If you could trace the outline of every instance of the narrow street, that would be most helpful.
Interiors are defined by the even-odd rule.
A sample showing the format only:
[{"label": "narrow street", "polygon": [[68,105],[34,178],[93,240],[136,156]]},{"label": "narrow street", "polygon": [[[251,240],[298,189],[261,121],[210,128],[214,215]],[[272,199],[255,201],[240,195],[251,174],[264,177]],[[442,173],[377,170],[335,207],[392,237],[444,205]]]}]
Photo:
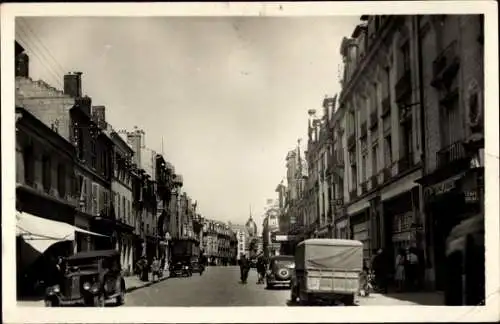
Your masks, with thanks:
[{"label": "narrow street", "polygon": [[256,285],[257,273],[253,268],[250,272],[247,285],[242,285],[239,281],[239,268],[235,266],[227,267],[208,267],[207,271],[201,276],[196,274],[189,278],[170,278],[149,287],[137,290],[127,294],[126,306],[155,306],[194,307],[217,306],[286,306],[289,298],[289,290],[286,288],[270,290],[265,289],[265,285]]},{"label": "narrow street", "polygon": [[[127,294],[125,306],[134,306],[141,307],[145,306],[174,307],[243,306],[290,306],[289,298],[290,294],[287,287],[267,290],[264,285],[256,285],[257,275],[255,269],[251,270],[247,285],[242,285],[239,281],[239,268],[235,266],[229,267],[210,267],[202,276],[195,274],[189,278],[171,278],[147,287],[139,289]],[[392,294],[388,295],[372,294],[368,297],[359,297],[357,304],[361,306],[383,306],[394,305],[398,306],[419,305],[442,305],[442,299],[440,295],[424,293],[409,293],[407,294]]]}]

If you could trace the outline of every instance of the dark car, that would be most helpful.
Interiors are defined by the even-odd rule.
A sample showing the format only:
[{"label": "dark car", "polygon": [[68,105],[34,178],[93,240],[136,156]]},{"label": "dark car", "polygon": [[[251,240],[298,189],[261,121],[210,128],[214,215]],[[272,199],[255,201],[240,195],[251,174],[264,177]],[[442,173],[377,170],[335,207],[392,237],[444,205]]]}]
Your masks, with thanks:
[{"label": "dark car", "polygon": [[192,276],[193,269],[191,263],[188,261],[174,261],[170,266],[169,270],[170,276],[171,277],[176,277],[181,276],[181,277],[185,276],[189,277]]},{"label": "dark car", "polygon": [[205,266],[197,261],[198,260],[193,260],[192,259],[191,264],[192,273],[200,273],[198,274],[202,275],[205,269]]},{"label": "dark car", "polygon": [[270,289],[276,286],[291,286],[291,279],[293,272],[295,268],[295,263],[294,256],[284,255],[270,257],[269,262],[269,266],[268,270],[266,274],[266,288]]},{"label": "dark car", "polygon": [[47,287],[45,297],[45,305],[48,307],[83,304],[89,306],[98,306],[103,307],[108,300],[115,299],[117,304],[124,304],[126,287],[124,279],[121,272],[120,255],[118,251],[114,250],[101,250],[95,251],[80,252],[63,260],[62,269],[62,274],[58,284]]}]

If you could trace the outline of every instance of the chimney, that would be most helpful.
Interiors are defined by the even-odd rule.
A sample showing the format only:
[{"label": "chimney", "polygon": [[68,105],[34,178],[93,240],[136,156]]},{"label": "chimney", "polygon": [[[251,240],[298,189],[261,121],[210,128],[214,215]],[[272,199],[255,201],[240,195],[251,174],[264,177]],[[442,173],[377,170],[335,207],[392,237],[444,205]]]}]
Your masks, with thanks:
[{"label": "chimney", "polygon": [[107,127],[107,125],[105,117],[105,106],[101,106],[93,106],[92,109],[92,118],[99,128],[104,129],[108,128]]},{"label": "chimney", "polygon": [[64,76],[64,92],[65,94],[75,98],[80,98],[82,95],[82,89],[81,78],[82,72],[70,72]]},{"label": "chimney", "polygon": [[75,99],[75,103],[80,109],[83,112],[88,116],[92,115],[91,114],[92,101],[90,97],[86,96],[82,97],[80,97]]},{"label": "chimney", "polygon": [[15,76],[18,77],[18,76],[28,78],[29,76],[29,57],[26,53],[23,47],[17,42],[15,42]]},{"label": "chimney", "polygon": [[134,152],[134,154],[133,159],[135,164],[140,168],[142,168],[141,157],[142,138],[143,132],[144,131],[140,130],[135,126],[134,131],[130,132],[127,132],[127,142],[131,147]]}]

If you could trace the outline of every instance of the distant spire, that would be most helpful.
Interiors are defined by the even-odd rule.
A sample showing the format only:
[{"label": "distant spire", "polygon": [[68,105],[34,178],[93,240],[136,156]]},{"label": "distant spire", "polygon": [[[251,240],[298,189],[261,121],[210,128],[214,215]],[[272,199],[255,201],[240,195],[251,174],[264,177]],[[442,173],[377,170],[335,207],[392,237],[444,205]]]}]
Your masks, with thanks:
[{"label": "distant spire", "polygon": [[249,208],[249,218],[252,219],[252,208],[250,203]]}]

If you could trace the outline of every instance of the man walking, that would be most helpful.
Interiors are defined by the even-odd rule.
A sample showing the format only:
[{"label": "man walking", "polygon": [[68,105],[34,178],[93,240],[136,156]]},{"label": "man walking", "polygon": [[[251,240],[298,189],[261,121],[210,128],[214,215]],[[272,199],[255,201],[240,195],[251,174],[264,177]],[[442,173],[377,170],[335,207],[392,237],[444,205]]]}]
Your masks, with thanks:
[{"label": "man walking", "polygon": [[240,275],[241,283],[246,284],[247,282],[248,275],[250,268],[250,264],[248,260],[244,254],[242,254],[240,260]]},{"label": "man walking", "polygon": [[263,284],[266,270],[266,263],[263,256],[262,255],[258,257],[257,261],[257,265],[258,279],[257,284]]},{"label": "man walking", "polygon": [[387,293],[388,289],[387,276],[388,275],[387,270],[387,262],[385,258],[385,254],[383,250],[379,249],[374,257],[372,261],[372,268],[374,272],[375,276],[376,285],[378,289],[383,293]]}]

